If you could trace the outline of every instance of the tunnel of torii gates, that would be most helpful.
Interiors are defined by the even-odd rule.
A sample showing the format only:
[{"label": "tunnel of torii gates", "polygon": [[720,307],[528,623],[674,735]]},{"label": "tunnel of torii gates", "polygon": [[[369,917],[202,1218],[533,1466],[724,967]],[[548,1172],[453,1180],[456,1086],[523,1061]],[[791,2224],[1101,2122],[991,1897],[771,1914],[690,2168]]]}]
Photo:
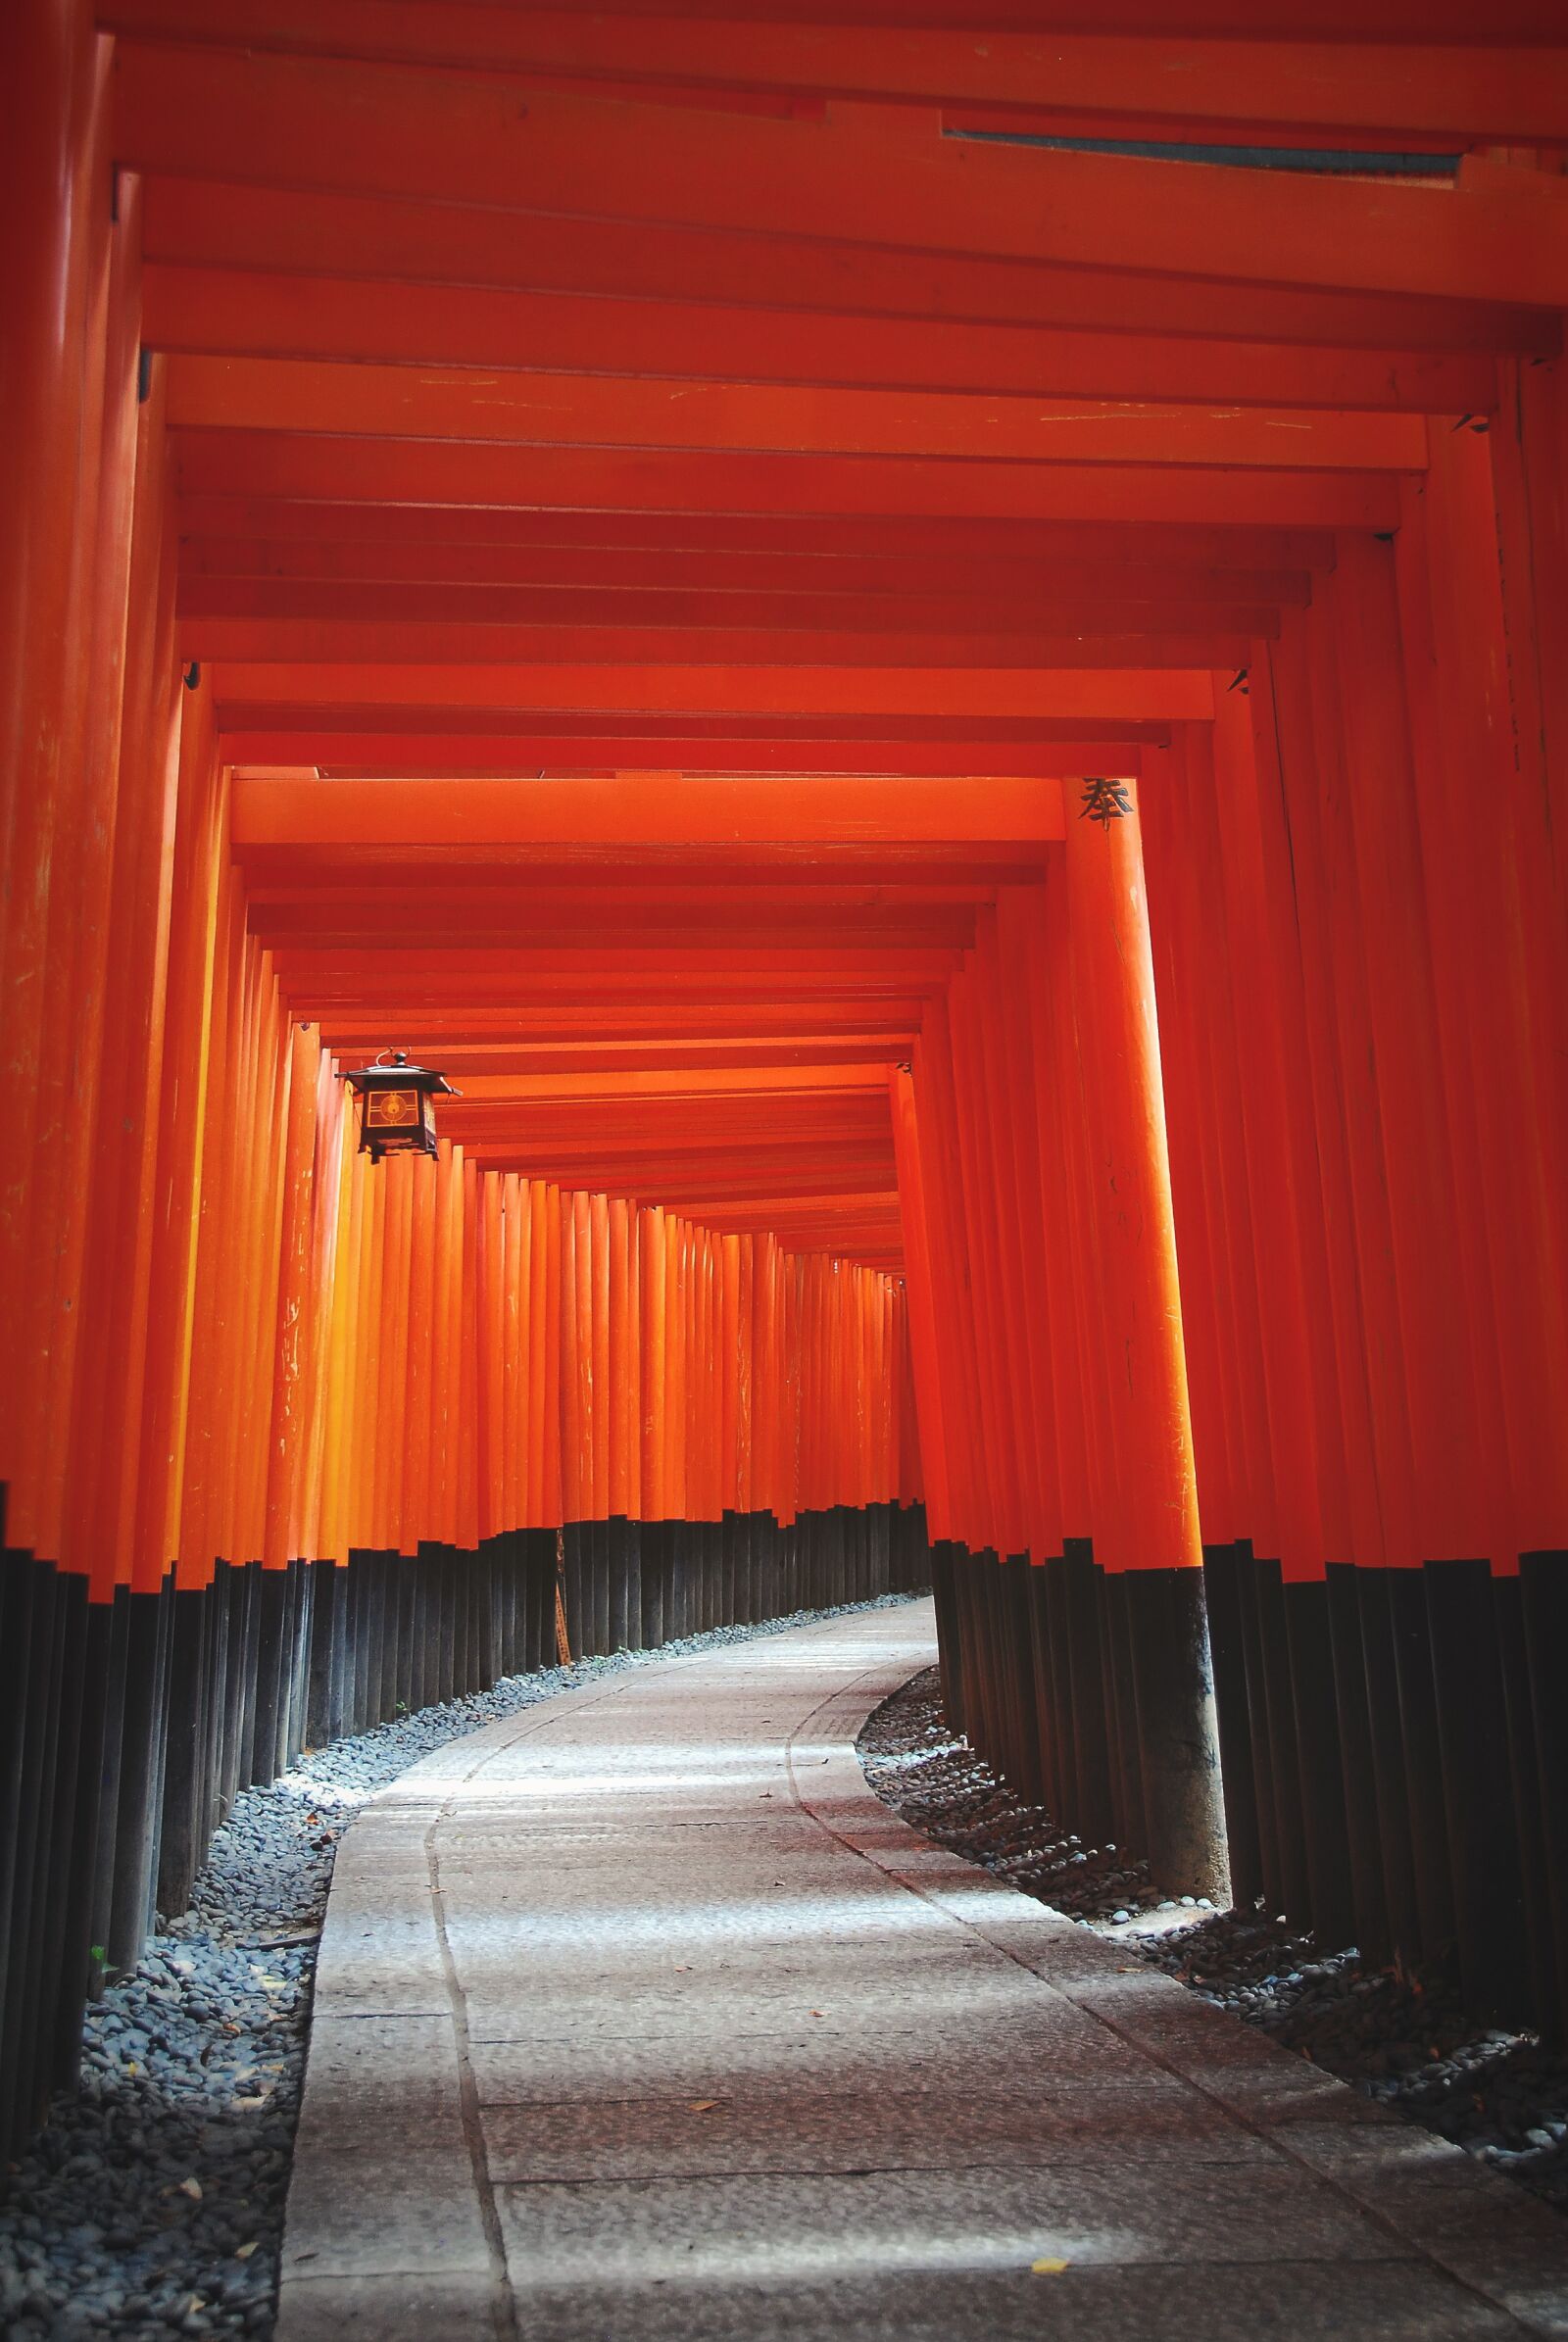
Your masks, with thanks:
[{"label": "tunnel of torii gates", "polygon": [[[525,1667],[878,1591],[935,1584],[950,1714],[1007,1778],[1091,1843],[1141,1848],[1169,1886],[1230,1888],[1378,1961],[1455,1962],[1473,2005],[1561,2033],[1568,2009],[1568,416],[1560,335],[1568,285],[1568,45],[1557,0],[769,0],[674,16],[432,0],[15,1],[3,10],[0,629],[3,821],[0,1862],[5,2138],[23,2137],[74,2066],[82,2004],[175,1909],[229,1800],[311,1742]],[[346,1074],[393,1049],[447,1078],[435,1155],[361,1153]]]}]

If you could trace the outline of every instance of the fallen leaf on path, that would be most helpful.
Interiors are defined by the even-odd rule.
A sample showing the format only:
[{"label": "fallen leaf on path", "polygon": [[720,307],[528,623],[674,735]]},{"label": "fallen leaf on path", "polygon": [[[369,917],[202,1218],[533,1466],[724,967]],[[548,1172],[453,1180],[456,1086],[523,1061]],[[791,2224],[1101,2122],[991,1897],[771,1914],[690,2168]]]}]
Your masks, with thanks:
[{"label": "fallen leaf on path", "polygon": [[1055,2257],[1044,2257],[1031,2263],[1031,2272],[1042,2274],[1057,2274],[1067,2269],[1070,2264],[1067,2259]]}]

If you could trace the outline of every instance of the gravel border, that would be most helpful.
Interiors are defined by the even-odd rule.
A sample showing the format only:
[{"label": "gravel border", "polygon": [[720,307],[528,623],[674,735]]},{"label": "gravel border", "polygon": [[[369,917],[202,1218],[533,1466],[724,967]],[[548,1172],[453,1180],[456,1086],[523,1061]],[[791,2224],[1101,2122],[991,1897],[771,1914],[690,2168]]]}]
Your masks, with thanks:
[{"label": "gravel border", "polygon": [[869,1785],[884,1803],[927,1835],[1169,1974],[1202,1997],[1233,2012],[1362,2091],[1456,2143],[1563,2211],[1568,2211],[1568,2063],[1530,2033],[1486,2027],[1464,2010],[1452,1976],[1365,1969],[1353,1948],[1326,1951],[1260,1908],[1217,1912],[1203,1899],[1161,1897],[1144,1865],[1113,1846],[1090,1848],[1017,1795],[950,1729],[943,1714],[938,1670],[917,1675],[872,1714],[857,1746]]},{"label": "gravel border", "polygon": [[186,1914],[162,1923],[138,1967],[113,1982],[87,2014],[79,2094],[56,2098],[49,2125],[24,2157],[0,2170],[0,2331],[8,2342],[78,2342],[86,2335],[162,2342],[170,2335],[272,2335],[278,2261],[308,2036],[316,1957],[337,1845],[363,1805],[423,1755],[485,1725],[604,1676],[853,1613],[900,1606],[920,1597],[900,1593],[750,1626],[728,1626],[646,1651],[622,1652],[503,1681],[487,1692],[425,1710],[303,1755],[288,1775],[241,1793],[213,1842]]}]

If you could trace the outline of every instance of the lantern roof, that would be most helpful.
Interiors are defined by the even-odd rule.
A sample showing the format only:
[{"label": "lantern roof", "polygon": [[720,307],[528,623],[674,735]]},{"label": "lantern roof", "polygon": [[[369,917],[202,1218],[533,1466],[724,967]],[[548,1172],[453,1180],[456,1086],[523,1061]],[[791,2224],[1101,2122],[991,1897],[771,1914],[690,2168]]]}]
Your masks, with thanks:
[{"label": "lantern roof", "polygon": [[338,1078],[349,1082],[358,1095],[369,1090],[388,1088],[415,1089],[429,1095],[461,1095],[440,1071],[411,1063],[401,1050],[384,1062],[379,1059],[368,1066],[340,1070]]}]

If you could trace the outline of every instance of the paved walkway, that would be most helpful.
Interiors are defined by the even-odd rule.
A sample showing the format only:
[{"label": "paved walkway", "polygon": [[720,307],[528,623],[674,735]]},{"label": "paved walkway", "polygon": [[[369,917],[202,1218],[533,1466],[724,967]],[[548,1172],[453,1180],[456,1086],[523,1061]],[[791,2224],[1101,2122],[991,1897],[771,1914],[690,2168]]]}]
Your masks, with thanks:
[{"label": "paved walkway", "polygon": [[1302,2062],[906,1829],[869,1794],[852,1749],[867,1712],[933,1654],[931,1608],[922,1602],[624,1673],[475,1733],[416,1767],[367,1810],[340,1850],[325,1932],[287,2230],[279,2342],[443,2342],[451,2335],[555,2342],[1039,2338],[1410,2337],[1568,2336],[1568,2253],[1557,2218],[1440,2140],[1387,2117]]}]

